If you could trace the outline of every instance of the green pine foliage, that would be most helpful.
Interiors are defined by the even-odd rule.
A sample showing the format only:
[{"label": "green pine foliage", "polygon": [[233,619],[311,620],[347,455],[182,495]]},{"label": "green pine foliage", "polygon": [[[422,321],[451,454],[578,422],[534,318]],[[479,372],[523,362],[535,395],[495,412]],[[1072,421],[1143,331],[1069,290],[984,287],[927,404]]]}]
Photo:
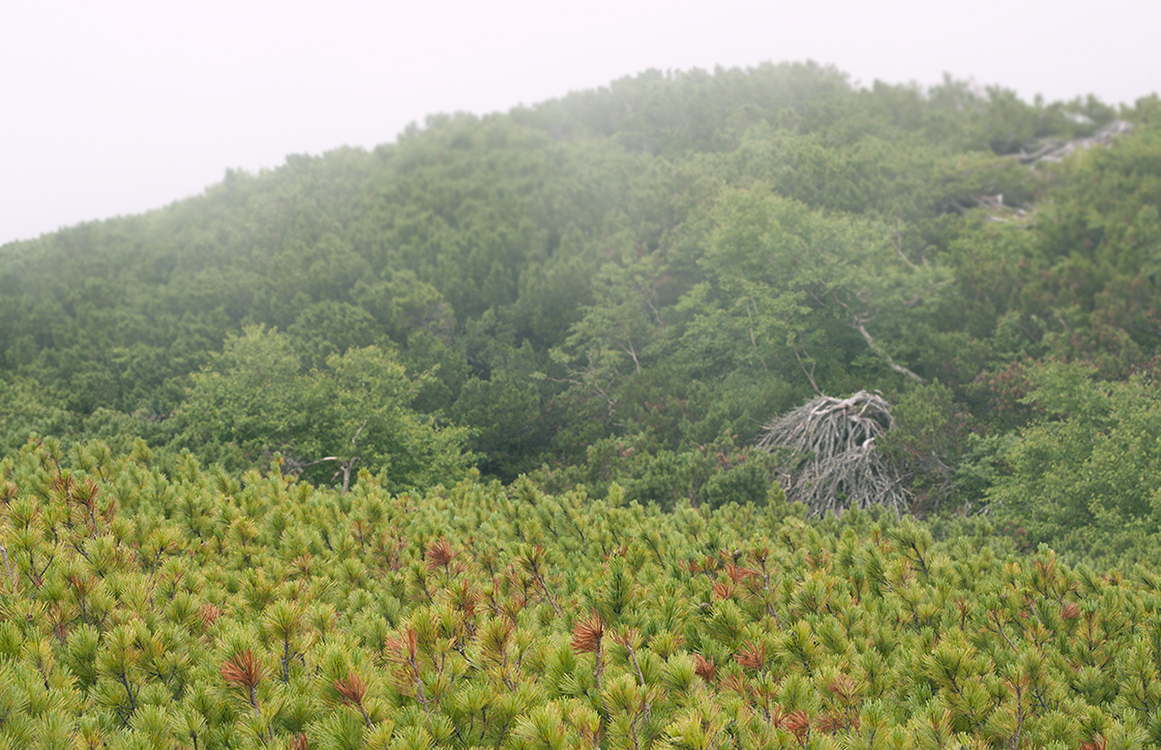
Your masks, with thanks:
[{"label": "green pine foliage", "polygon": [[0,461],[4,498],[0,508],[0,742],[11,747],[331,748],[470,747],[911,747],[1158,746],[1161,742],[1161,640],[1157,575],[1143,570],[1129,577],[1067,566],[1049,549],[1017,558],[1008,542],[981,527],[938,542],[921,523],[859,510],[812,523],[774,494],[768,503],[662,510],[626,501],[616,484],[605,497],[545,494],[528,480],[507,487],[472,475],[452,487],[392,495],[365,469],[347,493],[317,488],[279,473],[246,473],[241,482],[190,461],[181,474],[168,478],[145,452],[118,456],[95,444],[66,458],[44,443]]}]

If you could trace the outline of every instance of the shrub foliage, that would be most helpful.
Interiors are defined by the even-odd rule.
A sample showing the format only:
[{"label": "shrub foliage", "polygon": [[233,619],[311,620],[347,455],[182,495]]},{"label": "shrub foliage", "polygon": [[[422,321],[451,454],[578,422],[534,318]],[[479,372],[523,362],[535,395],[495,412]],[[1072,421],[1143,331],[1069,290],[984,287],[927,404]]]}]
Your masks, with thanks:
[{"label": "shrub foliage", "polygon": [[628,502],[615,483],[604,498],[545,494],[526,479],[506,487],[471,476],[454,486],[416,494],[390,494],[364,469],[347,493],[317,488],[280,473],[233,475],[190,458],[164,473],[143,443],[121,456],[96,443],[65,452],[45,440],[0,463],[0,747],[326,748],[736,748],[1137,747],[1161,744],[1161,578],[1143,569],[1131,577],[1068,567],[1047,550],[1019,559],[983,525],[961,528],[952,541],[937,542],[928,528],[875,507],[817,521],[773,491],[769,503],[661,510]]}]

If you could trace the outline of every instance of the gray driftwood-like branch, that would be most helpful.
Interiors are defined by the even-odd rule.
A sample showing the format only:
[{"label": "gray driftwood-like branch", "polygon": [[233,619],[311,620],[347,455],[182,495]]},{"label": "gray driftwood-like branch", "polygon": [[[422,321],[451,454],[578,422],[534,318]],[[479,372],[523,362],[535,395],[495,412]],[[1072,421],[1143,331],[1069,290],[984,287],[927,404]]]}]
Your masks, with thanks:
[{"label": "gray driftwood-like branch", "polygon": [[789,500],[806,504],[814,517],[851,507],[864,508],[873,505],[885,505],[900,514],[905,507],[907,495],[898,474],[876,447],[876,437],[895,427],[889,404],[878,392],[860,391],[844,399],[821,396],[775,419],[766,426],[757,445],[768,452],[783,450],[789,454],[781,479]]},{"label": "gray driftwood-like branch", "polygon": [[859,332],[871,350],[873,352],[884,360],[890,369],[920,383],[926,382],[922,377],[904,366],[897,364],[887,352],[877,345],[865,326],[866,318],[856,315],[850,322],[851,327]]},{"label": "gray driftwood-like branch", "polygon": [[1114,138],[1129,132],[1133,129],[1132,123],[1122,120],[1114,120],[1098,129],[1092,136],[1078,138],[1068,141],[1057,139],[1048,139],[1034,143],[1030,152],[1023,149],[1015,156],[1021,163],[1030,165],[1041,162],[1057,162],[1078,149],[1086,149],[1095,145],[1109,146]]},{"label": "gray driftwood-like branch", "polygon": [[[1006,155],[1031,168],[1040,163],[1059,162],[1073,152],[1097,146],[1110,146],[1114,139],[1133,130],[1133,124],[1124,120],[1113,120],[1100,128],[1091,135],[1068,140],[1053,138],[1038,139],[1025,142],[1018,153]],[[996,194],[952,195],[945,197],[941,203],[941,211],[955,211],[966,217],[973,209],[984,208],[987,212],[987,220],[991,222],[1019,221],[1031,227],[1027,221],[1030,217],[1031,206],[1005,204],[1003,193]]]}]

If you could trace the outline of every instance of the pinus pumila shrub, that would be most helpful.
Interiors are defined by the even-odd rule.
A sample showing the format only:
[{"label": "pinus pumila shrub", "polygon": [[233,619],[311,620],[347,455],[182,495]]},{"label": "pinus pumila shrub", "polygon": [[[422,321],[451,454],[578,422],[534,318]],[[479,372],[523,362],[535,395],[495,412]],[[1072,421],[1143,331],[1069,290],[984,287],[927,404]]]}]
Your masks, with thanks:
[{"label": "pinus pumila shrub", "polygon": [[164,474],[143,450],[124,456],[91,448],[84,463],[42,442],[0,462],[0,747],[374,748],[1049,747],[1155,747],[1161,739],[1161,635],[1157,575],[1145,570],[1103,574],[1063,565],[1047,547],[1031,557],[1013,558],[985,535],[935,540],[926,526],[887,513],[853,510],[817,522],[786,502],[675,508],[671,514],[626,501],[622,493],[545,495],[534,484],[481,484],[476,477],[423,494],[388,495],[365,473],[345,494],[313,488],[276,473],[233,478],[188,462]]}]

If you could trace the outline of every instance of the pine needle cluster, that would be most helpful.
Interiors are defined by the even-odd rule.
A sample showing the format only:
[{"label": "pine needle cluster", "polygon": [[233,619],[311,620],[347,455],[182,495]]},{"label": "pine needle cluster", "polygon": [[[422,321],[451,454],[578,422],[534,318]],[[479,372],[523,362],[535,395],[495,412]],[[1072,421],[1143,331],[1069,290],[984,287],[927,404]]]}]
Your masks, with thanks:
[{"label": "pine needle cluster", "polygon": [[31,445],[18,458],[0,460],[0,482],[17,487],[0,502],[0,541],[10,566],[0,607],[0,746],[158,747],[221,750],[244,747],[340,748],[669,748],[939,747],[1161,747],[1161,630],[1156,577],[1143,568],[1130,576],[1067,566],[1047,549],[1024,559],[1008,553],[997,536],[937,542],[927,528],[878,506],[812,522],[787,505],[681,508],[670,514],[613,499],[545,495],[529,484],[519,498],[473,479],[423,495],[393,495],[365,481],[343,494],[253,472],[234,486],[192,464],[170,478],[141,458],[110,456],[90,475]]}]

